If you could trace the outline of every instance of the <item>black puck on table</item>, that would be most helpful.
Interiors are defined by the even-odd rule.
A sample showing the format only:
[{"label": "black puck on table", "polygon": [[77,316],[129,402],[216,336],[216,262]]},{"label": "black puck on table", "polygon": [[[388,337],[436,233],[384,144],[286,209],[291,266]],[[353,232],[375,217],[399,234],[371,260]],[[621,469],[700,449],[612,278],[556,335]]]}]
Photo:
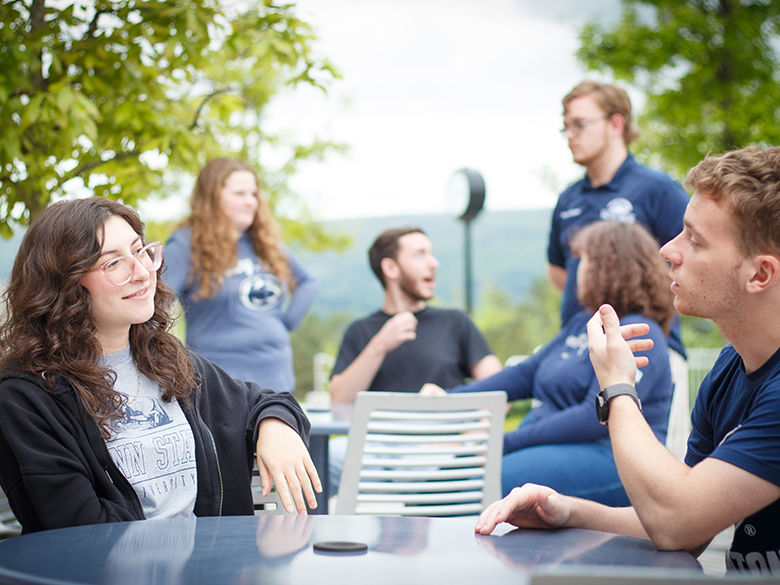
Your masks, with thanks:
[{"label": "black puck on table", "polygon": [[361,554],[367,552],[367,544],[361,542],[345,541],[322,541],[313,543],[313,550],[316,552],[338,553],[355,554]]}]

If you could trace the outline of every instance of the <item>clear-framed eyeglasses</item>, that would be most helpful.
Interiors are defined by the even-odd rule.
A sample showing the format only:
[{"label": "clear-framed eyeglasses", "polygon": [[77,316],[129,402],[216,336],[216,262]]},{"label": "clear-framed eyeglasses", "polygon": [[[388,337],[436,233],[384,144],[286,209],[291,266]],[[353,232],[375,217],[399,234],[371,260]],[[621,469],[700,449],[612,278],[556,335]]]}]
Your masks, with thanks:
[{"label": "clear-framed eyeglasses", "polygon": [[574,136],[578,136],[588,125],[608,119],[608,116],[601,116],[601,117],[579,120],[569,124],[564,124],[563,128],[560,129],[560,133],[564,136],[571,134]]},{"label": "clear-framed eyeglasses", "polygon": [[151,272],[157,271],[160,267],[162,263],[163,255],[162,251],[163,247],[162,242],[152,242],[139,249],[128,256],[121,256],[115,257],[93,270],[101,270],[109,282],[116,286],[121,286],[127,283],[133,278],[137,262],[141,264],[145,269]]}]

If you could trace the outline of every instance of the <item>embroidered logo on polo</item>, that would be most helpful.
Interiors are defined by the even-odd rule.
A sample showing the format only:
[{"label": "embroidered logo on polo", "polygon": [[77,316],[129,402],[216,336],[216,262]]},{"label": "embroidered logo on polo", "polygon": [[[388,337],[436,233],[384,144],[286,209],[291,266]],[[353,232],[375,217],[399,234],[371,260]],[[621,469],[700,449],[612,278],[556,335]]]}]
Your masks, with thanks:
[{"label": "embroidered logo on polo", "polygon": [[578,216],[582,214],[582,208],[573,208],[560,212],[559,217],[563,220],[569,219]]},{"label": "embroidered logo on polo", "polygon": [[620,197],[612,199],[608,202],[604,209],[601,210],[599,214],[600,219],[606,221],[616,221],[626,223],[636,223],[636,216],[634,212],[632,203],[627,199]]}]

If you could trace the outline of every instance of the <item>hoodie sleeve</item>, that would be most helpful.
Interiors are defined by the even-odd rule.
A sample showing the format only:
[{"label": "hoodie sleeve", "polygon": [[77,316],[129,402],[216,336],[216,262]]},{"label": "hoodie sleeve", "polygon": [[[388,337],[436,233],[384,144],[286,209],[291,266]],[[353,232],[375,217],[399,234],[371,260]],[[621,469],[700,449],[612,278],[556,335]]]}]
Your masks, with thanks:
[{"label": "hoodie sleeve", "polygon": [[63,409],[63,402],[77,402],[75,395],[53,395],[30,381],[20,378],[6,378],[0,385],[0,479],[13,510],[25,533],[40,530],[78,525],[142,519],[143,513],[139,503],[123,477],[110,475],[111,465],[103,465],[97,426],[91,419],[81,420],[77,413],[84,411]]},{"label": "hoodie sleeve", "polygon": [[294,396],[288,392],[277,393],[270,389],[262,389],[256,384],[235,379],[220,368],[197,354],[191,352],[192,361],[202,378],[201,391],[201,413],[204,420],[218,439],[226,445],[238,446],[239,441],[244,443],[253,455],[257,436],[257,427],[264,418],[278,418],[295,430],[308,445],[310,423]]}]

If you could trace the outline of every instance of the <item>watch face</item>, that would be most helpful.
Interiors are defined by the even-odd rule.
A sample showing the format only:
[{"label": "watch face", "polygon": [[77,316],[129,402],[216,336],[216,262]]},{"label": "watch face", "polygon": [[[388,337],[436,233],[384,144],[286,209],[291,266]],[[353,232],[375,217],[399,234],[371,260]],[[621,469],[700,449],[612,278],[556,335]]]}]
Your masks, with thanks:
[{"label": "watch face", "polygon": [[607,423],[609,408],[608,402],[603,394],[603,390],[597,394],[595,399],[596,405],[596,412],[598,421],[605,426]]}]

